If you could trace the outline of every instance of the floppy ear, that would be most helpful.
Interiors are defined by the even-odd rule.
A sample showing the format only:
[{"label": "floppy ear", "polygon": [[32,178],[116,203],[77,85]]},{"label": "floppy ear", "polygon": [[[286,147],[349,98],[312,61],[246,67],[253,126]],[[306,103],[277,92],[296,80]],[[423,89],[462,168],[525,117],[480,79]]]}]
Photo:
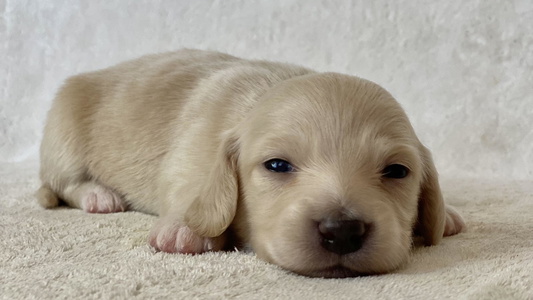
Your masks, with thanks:
[{"label": "floppy ear", "polygon": [[228,134],[217,150],[216,158],[209,175],[205,180],[205,184],[200,193],[188,209],[185,215],[185,222],[193,232],[201,236],[208,237],[215,237],[220,235],[224,232],[234,219],[237,207],[238,191],[237,166],[237,139],[232,137]]},{"label": "floppy ear", "polygon": [[442,239],[445,226],[446,216],[445,207],[438,180],[438,175],[429,151],[425,147],[421,146],[421,150],[423,162],[423,170],[424,172],[419,196],[418,209],[418,218],[416,232],[422,235],[423,238],[426,245],[437,245]]}]

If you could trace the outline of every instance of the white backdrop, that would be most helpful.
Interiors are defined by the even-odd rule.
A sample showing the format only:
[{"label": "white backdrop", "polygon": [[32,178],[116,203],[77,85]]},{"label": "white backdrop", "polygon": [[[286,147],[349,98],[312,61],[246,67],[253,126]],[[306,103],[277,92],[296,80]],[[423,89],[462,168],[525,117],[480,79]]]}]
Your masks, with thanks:
[{"label": "white backdrop", "polygon": [[527,179],[533,174],[533,0],[414,1],[407,0],[341,1],[279,0],[250,1],[157,0],[46,0],[0,0],[2,15],[0,22],[0,162],[15,162],[36,158],[45,116],[55,92],[65,78],[72,74],[104,67],[148,53],[172,50],[184,47],[217,50],[243,57],[291,62],[319,70],[340,72],[359,76],[375,81],[387,89],[402,103],[421,139],[433,152],[439,170],[444,176],[485,177]]}]

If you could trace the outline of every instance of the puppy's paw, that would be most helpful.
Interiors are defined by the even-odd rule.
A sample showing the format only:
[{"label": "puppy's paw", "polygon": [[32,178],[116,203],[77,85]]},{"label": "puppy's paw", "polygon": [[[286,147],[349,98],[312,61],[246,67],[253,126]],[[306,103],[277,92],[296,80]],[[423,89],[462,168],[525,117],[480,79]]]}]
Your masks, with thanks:
[{"label": "puppy's paw", "polygon": [[466,226],[464,221],[460,214],[452,207],[448,205],[446,205],[446,221],[444,233],[444,236],[449,236],[454,235],[465,230]]},{"label": "puppy's paw", "polygon": [[112,191],[104,187],[100,186],[94,186],[83,195],[81,202],[81,208],[85,211],[89,213],[107,213],[122,212],[126,210],[126,204],[119,195]]},{"label": "puppy's paw", "polygon": [[161,218],[151,231],[149,235],[149,244],[157,250],[169,253],[195,254],[210,251],[217,251],[222,249],[224,245],[224,239],[223,235],[215,238],[210,238],[202,237],[196,234],[187,226],[174,222],[165,222]]}]

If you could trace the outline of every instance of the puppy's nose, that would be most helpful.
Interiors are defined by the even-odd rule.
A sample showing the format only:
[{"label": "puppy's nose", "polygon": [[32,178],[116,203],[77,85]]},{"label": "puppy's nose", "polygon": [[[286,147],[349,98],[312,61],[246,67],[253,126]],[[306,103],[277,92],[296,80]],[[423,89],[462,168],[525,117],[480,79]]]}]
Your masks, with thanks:
[{"label": "puppy's nose", "polygon": [[358,250],[362,247],[367,229],[367,225],[363,222],[358,220],[343,220],[325,219],[319,223],[318,229],[322,239],[321,246],[331,252],[341,255],[354,252]]}]

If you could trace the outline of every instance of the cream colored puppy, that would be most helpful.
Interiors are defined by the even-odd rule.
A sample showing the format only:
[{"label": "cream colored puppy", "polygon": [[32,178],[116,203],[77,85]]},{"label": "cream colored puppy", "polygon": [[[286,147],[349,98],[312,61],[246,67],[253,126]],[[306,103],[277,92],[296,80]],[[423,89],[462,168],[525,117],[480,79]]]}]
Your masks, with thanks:
[{"label": "cream colored puppy", "polygon": [[48,208],[57,206],[60,200],[91,213],[110,213],[130,209],[160,216],[149,236],[149,244],[164,252],[197,253],[233,247],[250,247],[263,259],[298,273],[311,276],[338,277],[387,272],[399,267],[407,260],[414,232],[419,233],[428,245],[438,244],[442,237],[460,232],[465,224],[457,213],[445,207],[430,153],[418,140],[403,110],[390,94],[374,83],[355,77],[333,73],[318,73],[294,65],[245,60],[219,53],[182,49],[178,52],[147,56],[103,70],[79,75],[69,79],[58,94],[50,111],[41,148],[41,187],[37,193],[40,204]]}]

